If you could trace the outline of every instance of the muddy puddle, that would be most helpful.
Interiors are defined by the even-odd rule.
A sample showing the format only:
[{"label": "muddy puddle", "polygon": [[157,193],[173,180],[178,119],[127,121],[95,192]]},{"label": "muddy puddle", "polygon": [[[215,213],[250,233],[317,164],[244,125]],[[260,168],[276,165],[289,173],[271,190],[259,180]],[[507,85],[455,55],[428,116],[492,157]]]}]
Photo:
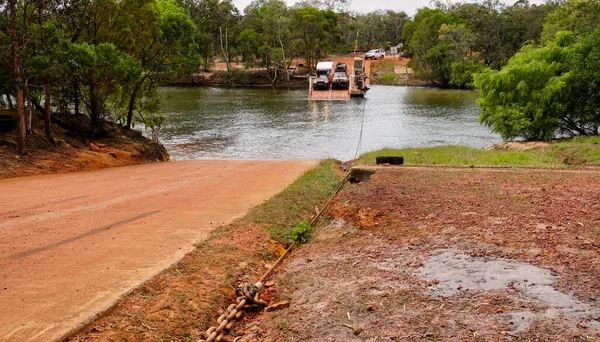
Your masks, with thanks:
[{"label": "muddy puddle", "polygon": [[549,270],[529,264],[507,259],[474,257],[452,249],[437,250],[416,273],[418,277],[434,283],[426,292],[427,295],[448,297],[457,295],[463,292],[472,291],[517,290],[521,298],[531,301],[537,301],[548,307],[546,311],[538,313],[527,311],[507,313],[498,317],[504,322],[512,326],[511,333],[520,333],[527,330],[531,322],[538,318],[559,318],[562,314],[565,318],[579,321],[587,327],[600,332],[600,309],[594,306],[583,303],[570,294],[558,291],[553,287],[558,281],[558,277]]}]

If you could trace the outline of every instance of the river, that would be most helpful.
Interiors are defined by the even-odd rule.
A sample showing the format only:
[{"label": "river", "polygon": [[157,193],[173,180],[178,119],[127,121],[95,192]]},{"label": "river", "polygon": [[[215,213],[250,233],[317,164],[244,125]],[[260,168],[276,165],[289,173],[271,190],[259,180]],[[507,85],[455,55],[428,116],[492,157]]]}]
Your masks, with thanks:
[{"label": "river", "polygon": [[408,147],[420,147],[453,144],[479,148],[502,141],[499,136],[491,132],[477,121],[479,110],[475,103],[477,92],[386,86],[372,86],[365,98],[354,98],[349,101],[308,101],[307,90],[293,89],[236,88],[196,88],[164,87],[159,90],[162,101],[162,114],[167,118],[160,133],[160,138],[174,159],[319,159],[329,157],[345,160],[352,159],[356,152],[364,113],[363,135],[360,147],[360,153],[387,147],[399,148]]}]

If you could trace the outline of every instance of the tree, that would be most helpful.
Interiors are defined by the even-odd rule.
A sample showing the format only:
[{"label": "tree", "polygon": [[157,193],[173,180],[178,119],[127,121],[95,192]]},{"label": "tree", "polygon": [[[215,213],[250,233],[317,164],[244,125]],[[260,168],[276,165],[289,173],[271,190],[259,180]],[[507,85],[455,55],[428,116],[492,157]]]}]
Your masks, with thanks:
[{"label": "tree", "polygon": [[178,0],[178,3],[182,6],[197,28],[195,37],[204,66],[204,70],[208,71],[211,63],[218,51],[221,51],[229,69],[229,49],[232,48],[231,41],[228,41],[226,52],[224,43],[222,50],[220,45],[221,39],[225,37],[220,33],[227,31],[229,36],[237,36],[239,29],[238,25],[239,15],[237,8],[233,5],[232,0],[201,0],[197,1],[191,0]]},{"label": "tree", "polygon": [[528,45],[515,55],[501,71],[487,70],[475,76],[475,82],[481,93],[478,103],[483,110],[479,120],[507,139],[520,137],[530,140],[548,140],[554,138],[556,134],[579,135],[597,134],[600,123],[600,104],[597,92],[600,88],[597,78],[599,72],[588,72],[600,69],[600,49],[597,44],[600,40],[600,29],[579,42],[577,36],[567,30],[558,32],[554,40],[541,47]]},{"label": "tree", "polygon": [[544,41],[543,45],[527,44],[499,71],[489,69],[475,76],[475,84],[481,91],[478,103],[482,110],[480,121],[499,133],[506,139],[521,137],[527,139],[549,140],[558,134],[571,136],[599,134],[600,120],[600,85],[598,80],[600,76],[600,20],[600,4],[595,1],[571,1],[548,17],[542,36]]},{"label": "tree", "polygon": [[539,42],[545,16],[557,6],[552,3],[541,5],[531,5],[525,0],[517,1],[513,6],[507,6],[498,0],[485,0],[479,3],[470,3],[466,2],[449,5],[447,10],[455,14],[460,18],[466,20],[476,37],[475,50],[479,52],[485,65],[495,69],[500,69],[526,42],[530,41],[535,43]]},{"label": "tree", "polygon": [[164,1],[158,2],[151,0],[140,3],[133,1],[126,1],[122,3],[131,23],[132,39],[126,50],[134,58],[141,64],[141,72],[130,79],[130,83],[124,84],[122,88],[126,99],[127,109],[125,125],[128,129],[132,127],[134,112],[143,97],[151,97],[155,95],[155,88],[161,82],[170,81],[183,74],[191,72],[198,67],[199,58],[194,58],[197,47],[194,40],[194,35],[196,28],[182,8],[173,1]]},{"label": "tree", "polygon": [[293,29],[299,36],[300,43],[299,50],[302,51],[308,66],[312,69],[316,66],[316,62],[322,57],[327,55],[327,50],[331,42],[331,34],[334,30],[336,17],[334,12],[330,11],[323,11],[313,7],[308,6],[292,8],[292,25]]},{"label": "tree", "polygon": [[90,136],[97,136],[101,130],[101,118],[106,109],[106,103],[109,98],[118,94],[120,90],[120,85],[130,83],[141,73],[142,69],[141,63],[135,60],[129,55],[118,51],[115,45],[108,43],[94,44],[83,43],[79,44],[71,44],[69,63],[73,66],[74,76],[80,85],[84,86],[83,99],[88,109],[90,116]]},{"label": "tree", "polygon": [[411,66],[419,73],[425,77],[439,82],[442,87],[451,84],[452,63],[463,60],[467,53],[471,44],[469,31],[466,27],[467,22],[459,18],[453,13],[448,14],[438,9],[421,9],[417,14],[413,22],[406,24],[403,36],[408,42],[408,51],[411,56]]}]

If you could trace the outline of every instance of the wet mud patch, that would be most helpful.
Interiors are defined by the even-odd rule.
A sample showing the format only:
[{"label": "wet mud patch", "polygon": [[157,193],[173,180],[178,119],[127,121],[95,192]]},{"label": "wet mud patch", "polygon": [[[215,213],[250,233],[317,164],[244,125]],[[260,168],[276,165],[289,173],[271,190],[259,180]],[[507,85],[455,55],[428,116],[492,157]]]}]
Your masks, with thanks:
[{"label": "wet mud patch", "polygon": [[576,298],[569,294],[558,291],[554,287],[559,278],[549,270],[513,260],[497,258],[473,257],[455,250],[449,250],[437,250],[417,272],[417,276],[433,283],[425,293],[434,296],[449,297],[458,295],[462,292],[471,291],[516,290],[522,299],[539,302],[549,308],[545,311],[537,313],[528,311],[507,313],[499,316],[500,320],[513,326],[510,332],[519,333],[526,331],[530,324],[537,319],[558,319],[565,318],[571,320],[576,324],[581,325],[600,333],[600,309],[595,306],[583,303]]}]

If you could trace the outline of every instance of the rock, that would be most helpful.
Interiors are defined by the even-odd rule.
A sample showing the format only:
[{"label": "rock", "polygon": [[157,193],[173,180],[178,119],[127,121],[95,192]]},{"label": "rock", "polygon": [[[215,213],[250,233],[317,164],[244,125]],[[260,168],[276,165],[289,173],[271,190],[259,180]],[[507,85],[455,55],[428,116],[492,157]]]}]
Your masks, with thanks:
[{"label": "rock", "polygon": [[357,336],[362,333],[364,329],[360,327],[359,327],[355,329],[354,328],[353,334]]},{"label": "rock", "polygon": [[118,159],[118,157],[116,153],[117,152],[111,152],[113,151],[107,153],[115,159]]},{"label": "rock", "polygon": [[96,152],[101,152],[101,149],[99,147],[92,143],[89,143],[90,149],[91,151]]},{"label": "rock", "polygon": [[282,301],[271,305],[265,309],[265,312],[270,312],[282,309],[289,308],[290,306],[290,302],[288,301]]},{"label": "rock", "polygon": [[223,342],[232,342],[236,339],[232,336],[230,335],[224,335],[222,339],[220,340]]},{"label": "rock", "polygon": [[251,342],[256,341],[256,335],[252,334],[251,335],[247,335],[243,337],[242,338],[239,342]]}]

